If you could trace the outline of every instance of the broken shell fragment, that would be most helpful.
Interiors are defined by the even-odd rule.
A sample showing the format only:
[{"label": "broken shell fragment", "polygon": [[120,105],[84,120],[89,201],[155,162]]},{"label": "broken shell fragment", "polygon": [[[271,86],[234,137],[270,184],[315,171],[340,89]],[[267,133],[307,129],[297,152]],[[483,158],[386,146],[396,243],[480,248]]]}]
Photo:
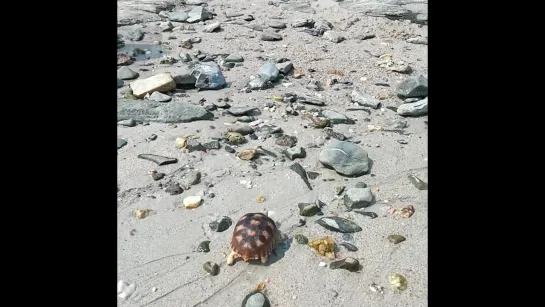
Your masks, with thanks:
[{"label": "broken shell fragment", "polygon": [[135,214],[138,219],[142,219],[148,216],[150,212],[148,209],[137,209],[135,212]]},{"label": "broken shell fragment", "polygon": [[399,215],[404,218],[408,218],[412,216],[414,214],[415,210],[413,206],[412,205],[408,205],[408,206],[403,207],[400,211]]},{"label": "broken shell fragment", "polygon": [[398,290],[403,290],[407,289],[407,281],[402,275],[393,273],[389,275],[389,281],[391,286]]},{"label": "broken shell fragment", "polygon": [[322,238],[314,240],[308,243],[308,247],[309,246],[315,250],[318,254],[331,260],[335,258],[334,246],[334,242],[332,238],[328,237],[324,237],[326,238]]}]

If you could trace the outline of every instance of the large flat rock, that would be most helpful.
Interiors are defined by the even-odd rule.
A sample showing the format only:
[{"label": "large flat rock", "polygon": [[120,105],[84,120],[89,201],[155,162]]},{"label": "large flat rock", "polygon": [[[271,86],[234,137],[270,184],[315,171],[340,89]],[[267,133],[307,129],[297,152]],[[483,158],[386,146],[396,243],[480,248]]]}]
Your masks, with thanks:
[{"label": "large flat rock", "polygon": [[118,0],[118,26],[122,26],[131,25],[144,22],[159,21],[162,19],[158,14],[160,11],[171,10],[175,7],[176,0]]},{"label": "large flat rock", "polygon": [[138,122],[180,123],[189,122],[200,120],[209,120],[215,116],[202,107],[182,102],[174,102],[164,103],[148,101],[131,100],[123,99],[118,99],[117,106],[117,114],[118,120],[125,120],[131,118]]}]

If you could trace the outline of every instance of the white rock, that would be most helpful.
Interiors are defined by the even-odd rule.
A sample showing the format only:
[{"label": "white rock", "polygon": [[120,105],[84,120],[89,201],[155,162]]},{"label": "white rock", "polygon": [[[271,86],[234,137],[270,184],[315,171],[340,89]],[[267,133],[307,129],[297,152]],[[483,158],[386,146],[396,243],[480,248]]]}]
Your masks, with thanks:
[{"label": "white rock", "polygon": [[133,95],[139,98],[143,98],[146,94],[154,92],[154,91],[163,92],[173,91],[176,87],[175,81],[169,73],[162,73],[149,77],[150,78],[136,80],[130,83],[130,87],[133,91]]},{"label": "white rock", "polygon": [[118,297],[122,299],[126,299],[135,291],[136,287],[134,284],[129,284],[126,282],[122,280],[121,279],[118,283],[117,287]]},{"label": "white rock", "polygon": [[199,207],[202,201],[202,198],[199,196],[189,196],[185,198],[184,197],[183,203],[184,207],[190,209],[196,208]]}]

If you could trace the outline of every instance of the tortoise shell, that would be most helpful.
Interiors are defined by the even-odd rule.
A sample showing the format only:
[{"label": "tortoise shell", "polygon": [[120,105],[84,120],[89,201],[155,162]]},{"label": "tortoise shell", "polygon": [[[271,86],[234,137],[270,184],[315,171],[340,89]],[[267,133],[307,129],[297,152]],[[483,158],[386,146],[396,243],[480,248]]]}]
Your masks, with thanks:
[{"label": "tortoise shell", "polygon": [[267,259],[276,244],[277,238],[277,230],[275,222],[270,218],[264,214],[260,213],[248,213],[241,217],[236,223],[231,242],[231,250],[245,261],[252,259]]}]

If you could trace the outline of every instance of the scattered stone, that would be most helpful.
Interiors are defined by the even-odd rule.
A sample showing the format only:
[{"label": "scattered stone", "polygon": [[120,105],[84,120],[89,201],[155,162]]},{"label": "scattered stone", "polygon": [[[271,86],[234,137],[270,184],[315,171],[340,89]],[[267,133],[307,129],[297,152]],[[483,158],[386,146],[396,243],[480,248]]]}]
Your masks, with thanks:
[{"label": "scattered stone", "polygon": [[309,190],[313,190],[311,185],[309,181],[308,180],[307,173],[303,167],[298,163],[295,163],[290,166],[290,169],[297,173],[303,180],[309,189]]},{"label": "scattered stone", "polygon": [[371,205],[374,201],[374,196],[370,188],[351,188],[347,190],[344,196],[344,205],[349,209],[358,209],[367,207]]},{"label": "scattered stone", "polygon": [[295,146],[296,142],[297,144],[297,138],[294,136],[292,136],[286,135],[285,134],[277,138],[275,144],[277,145],[291,147]]},{"label": "scattered stone", "polygon": [[228,153],[234,153],[236,152],[235,149],[234,149],[227,145],[225,145],[224,148]]},{"label": "scattered stone", "polygon": [[302,147],[294,147],[286,149],[283,152],[286,157],[293,161],[294,159],[299,158],[305,158],[306,156],[306,152],[304,148]]},{"label": "scattered stone", "polygon": [[119,99],[117,103],[117,117],[121,120],[132,118],[139,122],[181,123],[190,122],[198,120],[206,120],[213,119],[214,114],[199,106],[184,102],[177,101],[168,103],[151,102],[127,100],[128,99]]},{"label": "scattered stone", "polygon": [[355,121],[340,113],[330,110],[323,110],[320,112],[320,116],[322,116],[326,118],[330,121],[331,124],[355,124]]},{"label": "scattered stone", "polygon": [[167,92],[172,91],[176,89],[176,84],[170,73],[162,73],[149,77],[145,79],[136,80],[130,83],[130,86],[133,92],[133,95],[138,98],[142,98],[147,94],[155,91],[162,92]]},{"label": "scattered stone", "polygon": [[166,32],[171,31],[174,27],[172,23],[170,22],[164,22],[159,25],[161,26],[159,26],[162,32]]},{"label": "scattered stone", "polygon": [[228,113],[236,116],[240,116],[248,114],[250,114],[255,111],[258,110],[256,107],[244,106],[246,107],[232,107],[228,110],[227,111]]},{"label": "scattered stone", "polygon": [[215,22],[206,26],[203,30],[203,32],[207,33],[211,33],[220,29],[221,23],[219,22]]},{"label": "scattered stone", "polygon": [[337,196],[341,195],[344,191],[345,190],[345,186],[340,186],[335,188],[335,193]]},{"label": "scattered stone", "polygon": [[350,243],[346,242],[343,242],[339,244],[344,247],[348,250],[354,252],[358,251],[358,248],[354,245]]},{"label": "scattered stone", "polygon": [[192,139],[188,141],[187,145],[187,149],[189,153],[193,152],[198,151],[206,152],[206,148],[197,140],[196,139]]},{"label": "scattered stone", "polygon": [[209,244],[212,242],[207,240],[208,241],[202,241],[198,246],[197,250],[198,252],[202,252],[206,253],[210,252],[210,249]]},{"label": "scattered stone", "polygon": [[241,144],[246,142],[246,141],[245,137],[241,134],[236,132],[226,132],[225,135],[229,142],[233,144]]},{"label": "scattered stone", "polygon": [[117,72],[117,76],[119,79],[126,80],[130,80],[138,78],[139,74],[128,67],[126,66],[122,66]]},{"label": "scattered stone", "polygon": [[358,260],[351,257],[347,257],[347,258],[340,260],[331,262],[329,267],[331,268],[329,269],[345,269],[351,272],[356,272],[360,269],[360,265]]},{"label": "scattered stone", "polygon": [[361,231],[363,229],[359,225],[349,220],[340,217],[332,216],[330,217],[323,217],[317,220],[316,219],[316,223],[325,228],[329,230],[344,233],[352,233]]},{"label": "scattered stone", "polygon": [[419,98],[428,96],[428,81],[423,75],[416,76],[410,77],[400,82],[396,88],[396,92],[399,97],[403,99],[410,98]]},{"label": "scattered stone", "polygon": [[248,25],[244,25],[244,26],[253,30],[256,31],[262,32],[263,30],[263,26],[259,24],[246,24]]},{"label": "scattered stone", "polygon": [[323,33],[323,37],[330,41],[334,43],[339,43],[345,40],[346,39],[341,33],[334,31],[327,31]]},{"label": "scattered stone", "polygon": [[263,80],[268,81],[275,81],[278,79],[279,75],[279,69],[277,68],[275,63],[271,62],[265,62],[261,67],[259,73],[259,75]]},{"label": "scattered stone", "polygon": [[170,182],[165,190],[165,192],[171,195],[177,195],[183,193],[183,190],[178,183],[172,182],[171,183]]},{"label": "scattered stone", "polygon": [[413,175],[409,175],[408,177],[413,185],[418,189],[421,190],[428,190],[428,184],[417,177]]},{"label": "scattered stone", "polygon": [[[120,88],[124,86],[124,81],[120,79],[117,79],[117,88]],[[132,91],[131,92],[132,94]]]},{"label": "scattered stone", "polygon": [[390,274],[388,278],[391,286],[396,289],[399,290],[406,290],[407,288],[407,280],[402,275],[393,273],[391,274]]},{"label": "scattered stone", "polygon": [[399,235],[389,235],[387,238],[389,241],[395,244],[401,243],[402,242],[406,240],[407,239],[403,236]]},{"label": "scattered stone", "polygon": [[241,306],[244,307],[270,307],[270,303],[267,297],[262,293],[258,291],[254,291],[246,296],[243,301]]},{"label": "scattered stone", "polygon": [[410,103],[405,103],[398,107],[397,112],[399,115],[404,116],[419,116],[426,115],[428,112],[428,99],[427,97],[423,99],[416,102]]},{"label": "scattered stone", "polygon": [[316,215],[320,210],[318,206],[314,203],[308,204],[310,203],[299,203],[298,206],[299,210],[300,210],[299,214],[302,216],[304,216],[308,217]]},{"label": "scattered stone", "polygon": [[123,53],[119,53],[117,56],[117,65],[129,65],[133,63],[135,59]]},{"label": "scattered stone", "polygon": [[127,140],[121,139],[122,138],[117,138],[117,149],[119,149],[123,147],[128,144]]},{"label": "scattered stone", "polygon": [[254,158],[257,154],[257,150],[253,149],[244,149],[242,150],[236,154],[236,158],[237,157],[242,160],[250,160]]},{"label": "scattered stone", "polygon": [[231,54],[225,58],[225,62],[232,62],[236,63],[243,62],[244,60],[244,59],[241,55],[234,53],[232,54]]},{"label": "scattered stone", "polygon": [[269,135],[280,133],[282,133],[282,129],[280,127],[273,125],[269,124],[266,124],[262,126],[258,127],[256,133],[263,137],[267,137]]},{"label": "scattered stone", "polygon": [[286,28],[286,24],[283,22],[276,20],[269,20],[267,23],[268,26],[274,28],[278,29],[282,29]]},{"label": "scattered stone", "polygon": [[306,244],[304,245],[308,244],[308,238],[301,234],[297,234],[293,236],[295,237],[294,238],[298,244]]},{"label": "scattered stone", "polygon": [[358,182],[355,184],[355,188],[367,188],[368,185],[366,183],[362,182]]},{"label": "scattered stone", "polygon": [[202,200],[201,196],[188,196],[183,199],[183,204],[186,209],[192,209],[196,208],[200,206],[202,202]]},{"label": "scattered stone", "polygon": [[144,35],[144,34],[141,29],[137,29],[128,33],[128,38],[132,41],[139,41],[143,39]]},{"label": "scattered stone", "polygon": [[258,118],[251,116],[241,116],[243,117],[238,117],[237,120],[239,122],[249,123],[254,121],[258,120]]},{"label": "scattered stone", "polygon": [[155,181],[157,181],[163,179],[165,177],[165,173],[160,173],[155,170],[154,170],[150,172],[151,178]]},{"label": "scattered stone", "polygon": [[215,140],[210,141],[205,143],[202,143],[202,146],[206,149],[210,150],[211,149],[220,149],[220,145],[219,141]]},{"label": "scattered stone", "polygon": [[298,96],[297,101],[302,103],[307,104],[318,106],[324,106],[325,104],[325,102],[321,100],[309,97],[303,96]]},{"label": "scattered stone", "polygon": [[414,206],[410,205],[408,205],[404,207],[399,211],[399,215],[404,218],[408,218],[412,216],[413,215],[415,211]]},{"label": "scattered stone", "polygon": [[245,123],[238,123],[238,122],[229,126],[228,127],[228,131],[235,132],[239,133],[243,135],[246,135],[254,133],[254,130],[249,124]]},{"label": "scattered stone", "polygon": [[316,172],[309,171],[308,173],[307,171],[308,178],[310,178],[312,180],[316,179],[320,174]]},{"label": "scattered stone", "polygon": [[248,15],[244,17],[243,20],[246,21],[253,21],[254,19],[255,18],[251,15]]},{"label": "scattered stone", "polygon": [[353,212],[363,215],[370,218],[371,219],[377,218],[378,216],[379,215],[374,212],[370,212],[364,211],[354,210]]},{"label": "scattered stone", "polygon": [[213,14],[203,7],[201,6],[197,6],[192,9],[192,10],[188,12],[188,17],[185,21],[189,23],[193,23],[195,22],[208,20],[213,18]]},{"label": "scattered stone", "polygon": [[122,280],[120,280],[117,285],[117,296],[122,299],[125,300],[131,296],[134,292],[136,288],[135,284],[129,284],[126,282]]},{"label": "scattered stone", "polygon": [[318,80],[311,80],[306,86],[307,89],[315,91],[320,91],[324,90],[321,84]]},{"label": "scattered stone", "polygon": [[333,138],[341,141],[345,141],[347,138],[346,136],[338,132],[336,132],[331,128],[329,127],[324,128],[324,130],[327,137],[326,138],[328,139]]},{"label": "scattered stone", "polygon": [[137,209],[135,212],[135,214],[136,218],[141,219],[145,218],[146,217],[150,214],[150,210],[146,209]]},{"label": "scattered stone", "polygon": [[270,30],[266,29],[265,31],[264,29],[261,35],[261,40],[266,41],[277,41],[282,40],[282,36],[280,34]]},{"label": "scattered stone", "polygon": [[168,102],[172,100],[172,97],[168,95],[164,94],[161,93],[156,91],[151,94],[148,99],[153,101],[162,102]]},{"label": "scattered stone", "polygon": [[428,45],[428,38],[424,37],[416,37],[414,38],[410,38],[406,40],[406,42],[416,44],[421,44]]},{"label": "scattered stone", "polygon": [[294,67],[292,63],[293,62],[285,61],[287,62],[277,63],[276,66],[280,73],[281,73],[285,75],[289,73],[293,68]]},{"label": "scattered stone", "polygon": [[191,73],[196,79],[195,87],[203,89],[221,89],[226,85],[226,81],[221,71],[220,67],[217,63],[213,62],[202,62],[195,65]]},{"label": "scattered stone", "polygon": [[355,144],[350,142],[340,141],[334,139],[319,153],[319,160],[324,166],[332,168],[338,173],[347,176],[359,176],[369,172],[369,161],[367,152]]},{"label": "scattered stone", "polygon": [[247,86],[248,89],[253,90],[262,90],[266,89],[274,87],[273,86],[273,84],[269,81],[266,80],[262,77],[258,75],[251,75],[249,79],[250,79],[246,86]]},{"label": "scattered stone", "polygon": [[335,244],[332,238],[328,237],[324,237],[326,238],[322,238],[314,240],[308,243],[308,247],[309,246],[315,250],[319,255],[327,258],[331,260],[335,258]]},{"label": "scattered stone", "polygon": [[188,172],[184,179],[184,184],[189,186],[193,185],[197,185],[201,180],[201,176],[202,178],[201,172],[197,171],[192,171]]},{"label": "scattered stone", "polygon": [[376,109],[380,108],[381,104],[381,102],[377,99],[370,95],[355,89],[354,89],[351,94],[351,100],[361,106],[370,107],[374,109]]},{"label": "scattered stone", "polygon": [[209,224],[210,229],[213,231],[218,232],[222,232],[226,230],[231,226],[233,222],[232,222],[231,218],[227,217],[228,216],[224,216],[210,223]]},{"label": "scattered stone", "polygon": [[140,154],[136,157],[153,162],[160,166],[170,164],[176,163],[179,161],[175,158],[172,158],[161,156],[150,154]]},{"label": "scattered stone", "polygon": [[183,11],[179,11],[177,12],[171,12],[167,13],[168,18],[170,21],[179,22],[185,22],[188,18],[189,17],[188,12]]},{"label": "scattered stone", "polygon": [[208,272],[210,275],[215,276],[219,274],[219,267],[216,263],[209,261],[208,261],[204,263],[203,268],[206,272]]},{"label": "scattered stone", "polygon": [[324,117],[311,115],[309,118],[311,120],[312,124],[313,127],[317,128],[322,129],[331,125],[331,121],[328,118]]},{"label": "scattered stone", "polygon": [[[404,103],[411,103],[416,102],[421,100],[423,98],[418,97],[420,98],[408,98],[404,100]],[[397,112],[397,109],[396,110]]]},{"label": "scattered stone", "polygon": [[293,22],[292,22],[291,26],[295,28],[300,27],[305,27],[310,28],[314,27],[314,20],[310,19],[298,19]]}]

